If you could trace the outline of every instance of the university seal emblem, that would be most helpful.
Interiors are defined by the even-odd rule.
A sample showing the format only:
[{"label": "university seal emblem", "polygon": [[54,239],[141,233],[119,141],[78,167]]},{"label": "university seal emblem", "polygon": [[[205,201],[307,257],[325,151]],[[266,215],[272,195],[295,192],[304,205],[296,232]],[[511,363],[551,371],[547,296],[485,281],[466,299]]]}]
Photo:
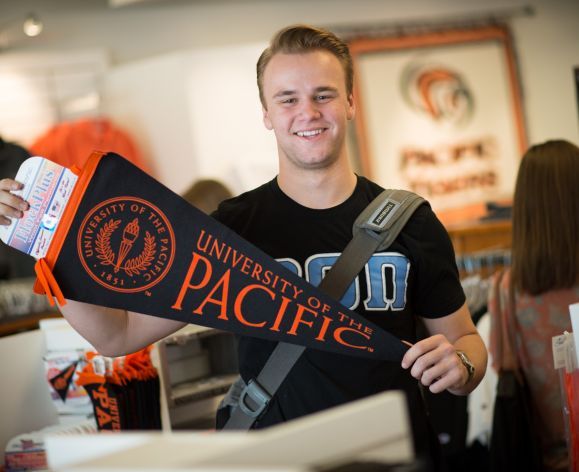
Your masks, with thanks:
[{"label": "university seal emblem", "polygon": [[165,215],[156,206],[145,200],[134,197],[117,197],[103,202],[92,209],[83,220],[78,234],[77,247],[81,262],[88,273],[95,281],[109,289],[121,292],[137,292],[147,290],[161,281],[169,270],[172,264],[175,251],[175,239],[173,230]]}]

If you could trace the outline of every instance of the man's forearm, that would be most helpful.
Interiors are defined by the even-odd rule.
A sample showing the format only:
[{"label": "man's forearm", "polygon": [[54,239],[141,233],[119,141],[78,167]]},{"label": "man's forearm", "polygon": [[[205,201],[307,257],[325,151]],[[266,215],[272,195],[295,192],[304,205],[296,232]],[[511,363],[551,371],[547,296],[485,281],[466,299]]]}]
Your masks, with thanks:
[{"label": "man's forearm", "polygon": [[120,309],[115,309],[68,300],[64,306],[59,307],[62,313],[76,331],[89,341],[100,354],[110,357],[115,357],[135,352],[159,340],[183,327],[186,323],[160,317],[156,317]]},{"label": "man's forearm", "polygon": [[126,353],[124,348],[126,345],[128,322],[128,313],[124,310],[109,308],[68,300],[67,303],[59,308],[62,314],[76,331],[88,341],[100,353],[107,356],[115,357]]}]

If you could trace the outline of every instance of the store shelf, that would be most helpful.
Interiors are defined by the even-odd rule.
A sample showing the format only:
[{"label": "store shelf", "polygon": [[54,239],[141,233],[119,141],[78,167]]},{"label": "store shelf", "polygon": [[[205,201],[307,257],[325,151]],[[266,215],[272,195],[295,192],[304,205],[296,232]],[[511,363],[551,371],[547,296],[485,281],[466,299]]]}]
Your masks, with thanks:
[{"label": "store shelf", "polygon": [[174,386],[171,393],[171,398],[176,406],[205,399],[226,393],[230,386],[237,379],[237,374],[225,374],[202,379],[194,382],[188,382]]},{"label": "store shelf", "polygon": [[38,328],[40,320],[50,318],[57,318],[63,316],[57,312],[44,312],[42,313],[13,316],[9,316],[0,318],[0,336],[5,336],[21,332]]},{"label": "store shelf", "polygon": [[503,249],[510,248],[511,242],[511,220],[503,220],[501,221],[486,221],[467,224],[455,225],[448,226],[447,229],[457,255],[493,249]]},{"label": "store shelf", "polygon": [[238,376],[237,356],[234,334],[223,331],[192,325],[188,325],[177,332],[156,343],[162,391],[162,409],[165,420],[164,430],[181,429],[210,429],[214,427],[215,412],[220,400]]}]

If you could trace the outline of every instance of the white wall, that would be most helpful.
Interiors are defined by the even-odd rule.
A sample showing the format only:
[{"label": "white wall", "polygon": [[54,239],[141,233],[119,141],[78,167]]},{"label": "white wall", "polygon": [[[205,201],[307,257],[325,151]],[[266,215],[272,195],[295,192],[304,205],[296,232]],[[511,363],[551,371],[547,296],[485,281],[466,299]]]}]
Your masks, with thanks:
[{"label": "white wall", "polygon": [[101,105],[98,90],[99,83],[108,66],[108,59],[105,50],[93,49],[94,50],[72,51],[65,54],[57,52],[28,52],[24,54],[7,51],[0,54],[0,134],[6,139],[17,141],[24,146],[30,146],[34,140],[56,122],[86,115],[88,111],[97,111]]},{"label": "white wall", "polygon": [[536,6],[536,16],[521,18],[512,22],[512,29],[519,60],[519,67],[523,91],[523,103],[526,113],[529,142],[533,143],[559,137],[578,143],[579,132],[579,114],[577,93],[574,88],[573,68],[579,68],[579,1],[575,0],[532,1]]},{"label": "white wall", "polygon": [[[269,177],[276,169],[272,137],[262,128],[253,69],[260,48],[279,27],[293,22],[307,22],[332,27],[350,29],[369,25],[466,19],[520,11],[508,21],[512,29],[520,70],[529,143],[559,137],[578,142],[578,112],[572,70],[579,65],[579,0],[487,0],[404,0],[244,0],[196,1],[156,0],[116,9],[109,8],[105,0],[24,0],[20,2],[3,2],[0,6],[0,18],[7,18],[36,8],[46,23],[45,33],[37,41],[20,39],[12,42],[13,53],[104,48],[109,54],[111,67],[105,79],[107,91],[103,108],[135,135],[146,156],[153,160],[153,171],[160,181],[180,193],[195,177],[221,176],[238,191],[250,187],[254,181]],[[534,15],[520,14],[523,5],[533,6]]]},{"label": "white wall", "polygon": [[40,330],[34,330],[0,338],[0,379],[2,377],[0,413],[0,464],[4,464],[4,457],[5,447],[9,440],[17,435],[41,429],[58,423],[58,416],[55,407],[52,403],[43,363],[43,357],[46,352],[44,336]]},{"label": "white wall", "polygon": [[263,50],[265,43],[236,46],[207,48],[173,53],[121,65],[110,71],[104,78],[104,112],[134,136],[144,150],[146,159],[153,164],[152,173],[160,181],[178,193],[183,193],[197,178],[213,178],[223,181],[236,193],[252,188],[275,176],[277,167],[276,146],[272,133],[267,132],[262,124],[260,107],[255,82],[254,58]]},{"label": "white wall", "polygon": [[187,77],[190,73],[188,65],[188,56],[182,53],[172,53],[151,59],[130,63],[111,70],[103,79],[103,112],[130,133],[139,146],[145,159],[150,165],[152,175],[175,191],[181,192],[198,172],[199,165],[198,160],[193,158],[194,150],[190,111],[187,98],[188,90]]},{"label": "white wall", "polygon": [[189,56],[190,72],[187,78],[188,84],[188,97],[192,120],[191,132],[194,148],[193,158],[198,162],[198,177],[211,177],[220,179],[230,186],[235,193],[255,187],[274,177],[277,172],[276,146],[273,132],[266,130],[262,122],[261,106],[258,97],[255,75],[255,59],[265,47],[265,43],[213,48],[194,51]]}]

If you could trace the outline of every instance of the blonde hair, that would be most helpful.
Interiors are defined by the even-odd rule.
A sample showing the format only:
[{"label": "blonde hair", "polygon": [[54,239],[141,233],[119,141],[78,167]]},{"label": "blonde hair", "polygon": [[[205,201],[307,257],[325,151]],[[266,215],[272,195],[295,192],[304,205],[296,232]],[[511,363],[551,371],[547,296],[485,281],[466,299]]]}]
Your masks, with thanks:
[{"label": "blonde hair", "polygon": [[272,39],[268,48],[263,51],[257,63],[257,81],[261,103],[266,109],[266,102],[263,93],[263,76],[266,66],[274,55],[278,53],[293,54],[297,54],[311,52],[317,50],[324,50],[333,54],[340,62],[343,68],[345,74],[346,90],[349,96],[353,93],[353,84],[354,76],[352,60],[349,49],[346,43],[340,39],[333,33],[327,30],[307,25],[293,25],[280,30]]}]

